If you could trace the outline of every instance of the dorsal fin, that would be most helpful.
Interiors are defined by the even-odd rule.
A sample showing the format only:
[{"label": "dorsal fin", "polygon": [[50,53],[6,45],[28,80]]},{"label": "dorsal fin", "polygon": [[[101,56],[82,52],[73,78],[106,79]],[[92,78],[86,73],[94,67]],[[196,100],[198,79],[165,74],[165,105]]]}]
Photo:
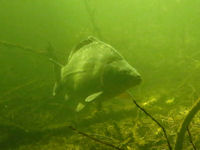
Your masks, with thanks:
[{"label": "dorsal fin", "polygon": [[89,44],[90,44],[95,41],[98,41],[98,39],[92,36],[89,36],[88,38],[80,42],[79,43],[79,44],[75,46],[75,48],[71,51],[69,56],[68,59],[69,61],[70,59],[74,53],[83,47]]},{"label": "dorsal fin", "polygon": [[74,50],[76,50],[76,51],[83,47],[84,46],[89,44],[95,41],[98,41],[95,37],[91,36],[90,35],[87,39],[83,40],[76,46]]}]

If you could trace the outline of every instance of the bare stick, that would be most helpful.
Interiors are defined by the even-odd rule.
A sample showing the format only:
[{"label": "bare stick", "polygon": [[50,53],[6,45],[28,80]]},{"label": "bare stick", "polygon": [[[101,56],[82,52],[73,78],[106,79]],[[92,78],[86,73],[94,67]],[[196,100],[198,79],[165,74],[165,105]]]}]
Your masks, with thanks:
[{"label": "bare stick", "polygon": [[2,102],[1,98],[2,99],[6,96],[7,96],[16,91],[23,88],[31,85],[32,84],[33,84],[37,82],[36,78],[35,80],[32,80],[22,85],[17,86],[10,90],[2,94],[2,96],[0,96],[0,103],[8,101],[9,100],[3,100]]},{"label": "bare stick", "polygon": [[183,144],[185,133],[187,129],[187,128],[194,117],[199,110],[200,112],[200,97],[188,113],[181,125],[177,134],[175,146],[174,150],[182,150]]},{"label": "bare stick", "polygon": [[189,140],[192,145],[194,150],[197,150],[194,143],[193,144],[192,136],[190,132],[189,127],[187,125],[187,130],[189,138]]},{"label": "bare stick", "polygon": [[4,41],[0,41],[0,44],[6,46],[7,47],[18,48],[23,50],[27,52],[35,53],[36,54],[45,56],[46,54],[46,52],[42,50],[39,50],[39,51],[32,48],[23,46],[18,44],[15,44]]},{"label": "bare stick", "polygon": [[131,94],[129,94],[131,97],[134,104],[148,116],[162,129],[167,142],[169,150],[172,150],[172,148],[170,144],[170,142],[167,135],[165,128],[150,114],[143,108],[140,106],[139,105]]},{"label": "bare stick", "polygon": [[108,146],[113,148],[117,150],[122,150],[122,149],[110,143],[103,141],[100,140],[89,135],[78,130],[71,126],[69,126],[69,128],[81,135],[82,135],[92,140],[97,142]]},{"label": "bare stick", "polygon": [[88,0],[84,0],[85,7],[88,14],[90,18],[93,28],[100,40],[103,40],[103,38],[99,29],[97,25],[96,24],[94,14],[91,9],[88,3]]}]

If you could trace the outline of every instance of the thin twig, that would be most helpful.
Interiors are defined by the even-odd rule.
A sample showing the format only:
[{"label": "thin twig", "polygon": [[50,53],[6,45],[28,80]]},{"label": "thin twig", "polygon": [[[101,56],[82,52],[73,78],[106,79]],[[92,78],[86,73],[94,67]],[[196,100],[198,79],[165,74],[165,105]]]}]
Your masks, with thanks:
[{"label": "thin twig", "polygon": [[187,125],[187,130],[189,138],[190,143],[192,144],[194,150],[197,150],[194,143],[193,142],[191,133],[188,126]]},{"label": "thin twig", "polygon": [[81,135],[82,135],[92,140],[97,142],[108,146],[113,148],[117,150],[122,150],[122,149],[110,143],[103,141],[102,141],[87,134],[78,130],[75,128],[71,126],[69,126],[69,128]]},{"label": "thin twig", "polygon": [[90,7],[88,3],[88,0],[84,0],[85,7],[88,14],[90,18],[93,28],[100,40],[103,40],[103,38],[99,28],[98,27],[95,21],[94,13],[93,12]]},{"label": "thin twig", "polygon": [[187,129],[187,125],[188,127],[190,123],[194,117],[200,110],[200,97],[195,104],[193,106],[184,119],[182,123],[179,128],[177,135],[175,144],[174,149],[175,150],[182,150],[184,139],[185,133]]},{"label": "thin twig", "polygon": [[172,150],[172,148],[169,140],[165,129],[156,119],[143,108],[140,106],[139,105],[131,94],[129,94],[131,97],[134,104],[148,116],[162,129],[167,142],[169,150]]},{"label": "thin twig", "polygon": [[3,100],[2,102],[2,99],[14,92],[15,92],[21,89],[31,85],[32,84],[36,83],[38,80],[36,79],[34,80],[32,80],[22,85],[17,86],[10,90],[2,94],[2,96],[0,96],[0,103],[8,101],[9,100]]},{"label": "thin twig", "polygon": [[46,52],[43,50],[36,50],[32,48],[23,46],[18,44],[11,43],[4,41],[0,41],[0,44],[6,46],[7,47],[18,48],[24,50],[24,51],[34,53],[39,55],[46,56]]}]

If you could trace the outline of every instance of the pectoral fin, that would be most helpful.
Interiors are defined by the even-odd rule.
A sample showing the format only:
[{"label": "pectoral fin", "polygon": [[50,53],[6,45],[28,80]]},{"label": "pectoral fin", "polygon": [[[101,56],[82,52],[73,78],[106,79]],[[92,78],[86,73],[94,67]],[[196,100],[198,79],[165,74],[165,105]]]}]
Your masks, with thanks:
[{"label": "pectoral fin", "polygon": [[80,103],[78,103],[78,104],[75,110],[77,111],[75,112],[79,112],[86,106],[84,104]]},{"label": "pectoral fin", "polygon": [[56,96],[58,88],[58,83],[56,82],[53,88],[53,92],[52,95],[55,96]]},{"label": "pectoral fin", "polygon": [[96,99],[104,93],[101,91],[96,93],[95,93],[89,96],[85,99],[85,102],[90,102]]}]

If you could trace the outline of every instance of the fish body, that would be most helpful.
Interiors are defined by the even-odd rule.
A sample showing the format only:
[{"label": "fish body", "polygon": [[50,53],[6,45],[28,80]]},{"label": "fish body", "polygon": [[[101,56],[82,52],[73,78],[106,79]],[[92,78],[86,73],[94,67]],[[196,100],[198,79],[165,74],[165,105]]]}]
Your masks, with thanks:
[{"label": "fish body", "polygon": [[54,95],[61,93],[64,93],[66,98],[70,100],[77,101],[78,103],[76,110],[78,111],[84,107],[86,103],[90,102],[94,100],[100,99],[104,100],[115,96],[140,83],[141,81],[141,77],[139,73],[124,59],[122,55],[117,52],[113,47],[93,37],[87,37],[89,38],[79,43],[74,49],[71,53],[65,66],[61,67],[60,76],[60,80],[55,84],[54,91]]}]

